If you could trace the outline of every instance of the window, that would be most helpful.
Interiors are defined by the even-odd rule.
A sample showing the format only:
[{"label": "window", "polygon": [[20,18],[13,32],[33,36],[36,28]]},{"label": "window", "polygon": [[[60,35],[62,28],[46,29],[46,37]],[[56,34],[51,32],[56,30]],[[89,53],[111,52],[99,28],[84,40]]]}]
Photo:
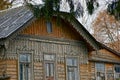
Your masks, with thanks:
[{"label": "window", "polygon": [[45,70],[45,80],[55,80],[55,66],[54,68],[55,64],[55,55],[50,55],[52,54],[48,55],[50,54],[45,54],[44,57],[44,64],[45,68],[44,66]]},{"label": "window", "polygon": [[120,78],[120,65],[115,65],[115,80],[119,80]]},{"label": "window", "polygon": [[50,33],[52,32],[52,23],[49,21],[48,20],[46,24],[47,28],[47,32]]},{"label": "window", "polygon": [[67,73],[67,80],[78,80],[78,72],[77,59],[75,58],[68,58],[66,59]]},{"label": "window", "polygon": [[105,67],[104,63],[97,63],[95,64],[96,74],[96,80],[105,80]]},{"label": "window", "polygon": [[30,78],[31,74],[31,55],[29,54],[20,54],[19,57],[19,69],[20,75],[19,73],[20,78],[18,79],[23,80],[31,80],[31,76]]}]

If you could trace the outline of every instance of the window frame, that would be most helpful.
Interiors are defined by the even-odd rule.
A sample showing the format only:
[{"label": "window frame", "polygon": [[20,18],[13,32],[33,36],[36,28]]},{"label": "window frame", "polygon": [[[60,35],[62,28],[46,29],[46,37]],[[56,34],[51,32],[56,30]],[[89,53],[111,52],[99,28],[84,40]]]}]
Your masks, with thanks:
[{"label": "window frame", "polygon": [[119,73],[115,71],[115,67],[119,67],[120,69],[120,65],[119,64],[115,64],[114,67],[114,78],[117,79],[116,75],[118,75],[119,76],[118,80],[120,78],[120,71]]},{"label": "window frame", "polygon": [[[105,80],[106,80],[106,74],[105,63],[101,62],[95,62],[95,76],[96,80],[97,80],[97,74],[98,76],[97,71],[96,64],[103,64],[104,66],[104,76]],[[102,71],[102,73],[103,73],[103,72]]]},{"label": "window frame", "polygon": [[18,80],[20,80],[20,56],[22,54],[28,54],[32,57],[30,57],[30,62],[21,62],[22,63],[29,63],[30,65],[30,79],[33,80],[34,80],[34,75],[33,70],[34,72],[33,67],[33,52],[31,51],[18,51]]},{"label": "window frame", "polygon": [[[66,56],[65,59],[66,72],[66,80],[68,80],[68,67],[71,68],[77,68],[77,79],[80,80],[80,71],[79,64],[80,66],[79,61],[79,57],[77,56]],[[76,59],[76,66],[68,66],[67,63],[67,59],[71,59],[70,58],[72,59]]]},{"label": "window frame", "polygon": [[46,27],[47,33],[52,33],[53,31],[53,26],[51,21],[46,21]]},{"label": "window frame", "polygon": [[[56,72],[57,74],[56,70],[57,72],[56,68],[57,70],[56,65],[56,55],[54,54],[50,54],[46,53],[44,54],[43,55],[43,62],[44,74],[44,80],[46,80],[46,75],[47,77],[46,70],[46,66],[44,66],[48,63],[49,64],[53,64],[54,69],[53,67],[54,72],[53,76],[54,74],[53,78],[54,76],[54,80],[56,80]],[[54,56],[54,60],[45,60],[44,56],[46,55],[50,55]]]}]

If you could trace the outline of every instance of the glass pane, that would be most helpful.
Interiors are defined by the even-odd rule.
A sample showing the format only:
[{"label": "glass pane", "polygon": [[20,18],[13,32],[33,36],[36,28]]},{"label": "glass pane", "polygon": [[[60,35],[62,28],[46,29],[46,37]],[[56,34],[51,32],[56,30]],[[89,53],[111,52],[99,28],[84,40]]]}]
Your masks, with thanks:
[{"label": "glass pane", "polygon": [[73,68],[70,67],[69,66],[67,71],[68,73],[68,80],[72,80],[70,79],[74,80],[78,80],[78,73],[77,68],[71,67]]},{"label": "glass pane", "polygon": [[52,63],[46,63],[45,65],[46,69],[45,67],[46,72],[46,76],[49,77],[51,76],[52,78],[54,75],[54,64]]},{"label": "glass pane", "polygon": [[66,59],[67,67],[68,80],[78,80],[78,72],[77,63],[77,59],[75,58],[68,58]]},{"label": "glass pane", "polygon": [[50,65],[50,76],[54,76],[54,66],[52,62]]},{"label": "glass pane", "polygon": [[96,63],[96,66],[95,64],[97,72],[104,72],[105,70],[105,65],[102,63]]},{"label": "glass pane", "polygon": [[67,65],[72,66],[72,59],[68,59],[66,60],[67,64]]},{"label": "glass pane", "polygon": [[74,72],[75,78],[74,80],[78,80],[78,73],[77,68],[74,68]]},{"label": "glass pane", "polygon": [[20,80],[23,80],[23,64],[20,64]]},{"label": "glass pane", "polygon": [[116,65],[115,67],[115,71],[116,73],[120,73],[120,66]]},{"label": "glass pane", "polygon": [[55,55],[46,55],[48,54],[44,55],[44,60],[54,61],[55,59]]},{"label": "glass pane", "polygon": [[20,62],[30,62],[30,54],[20,54]]},{"label": "glass pane", "polygon": [[26,80],[30,80],[30,69],[27,65],[26,67],[26,72],[25,70],[26,76]]},{"label": "glass pane", "polygon": [[47,77],[48,75],[49,77],[49,64],[45,64],[45,69],[46,73],[45,71]]},{"label": "glass pane", "polygon": [[72,66],[77,66],[77,59],[73,58],[68,58],[66,59],[67,65]]},{"label": "glass pane", "polygon": [[73,80],[72,77],[72,72],[68,72],[68,80]]},{"label": "glass pane", "polygon": [[52,23],[50,22],[45,23],[47,24],[47,32],[50,33],[52,32]]}]

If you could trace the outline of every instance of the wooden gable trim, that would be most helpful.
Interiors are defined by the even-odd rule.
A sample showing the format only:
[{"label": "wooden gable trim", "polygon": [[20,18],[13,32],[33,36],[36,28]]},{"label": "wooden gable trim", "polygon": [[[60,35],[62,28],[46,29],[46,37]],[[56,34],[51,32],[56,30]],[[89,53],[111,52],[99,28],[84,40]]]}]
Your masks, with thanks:
[{"label": "wooden gable trim", "polygon": [[[82,35],[82,36],[87,42],[88,43],[96,50],[99,50],[100,48],[99,44],[96,40],[84,27],[76,18],[68,13],[63,13],[65,12],[61,13],[63,12],[59,13],[61,14],[61,18],[65,20],[67,20],[67,22],[69,22],[77,32],[81,35]],[[70,16],[72,17],[69,17]]]},{"label": "wooden gable trim", "polygon": [[120,56],[120,53],[110,48],[103,44],[99,42],[99,43],[101,47],[101,49],[105,49],[110,52],[118,56]]},{"label": "wooden gable trim", "polygon": [[[41,36],[33,35],[27,35],[23,34],[25,35],[21,34],[19,35],[14,39],[23,39],[32,41],[43,42],[49,43],[62,44],[68,45],[79,46],[84,45],[85,46],[86,46],[85,43],[86,42],[74,40],[64,39],[54,38]],[[77,44],[76,45],[76,43],[77,43]],[[81,45],[80,45],[80,44],[81,44]]]},{"label": "wooden gable trim", "polygon": [[120,61],[110,60],[97,58],[95,59],[87,59],[91,62],[100,62],[107,63],[120,64]]}]

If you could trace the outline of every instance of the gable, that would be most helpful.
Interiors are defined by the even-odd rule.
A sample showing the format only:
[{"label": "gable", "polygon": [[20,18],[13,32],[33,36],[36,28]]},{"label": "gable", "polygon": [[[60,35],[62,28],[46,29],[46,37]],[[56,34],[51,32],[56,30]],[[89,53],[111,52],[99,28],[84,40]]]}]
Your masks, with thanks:
[{"label": "gable", "polygon": [[[14,38],[15,36],[19,34],[19,32],[25,28],[28,23],[30,23],[30,21],[34,19],[34,17],[31,11],[28,9],[24,7],[19,7],[19,8],[8,10],[10,11],[6,11],[6,12],[7,13],[2,16],[0,16],[0,20],[1,19],[3,20],[1,21],[2,25],[0,25],[0,37],[1,41],[2,39],[6,39],[6,40],[10,38]],[[62,21],[67,22],[67,25],[71,26],[70,30],[66,31],[66,32],[58,34],[60,33],[56,31],[57,34],[49,34],[49,36],[45,33],[43,33],[47,35],[47,37],[51,36],[49,37],[55,37],[59,38],[63,37],[65,39],[79,40],[83,40],[83,38],[86,44],[87,44],[90,51],[93,50],[97,50],[99,49],[99,45],[98,43],[92,36],[84,27],[74,16],[69,17],[69,13],[66,13],[60,12],[60,17],[64,20]],[[30,31],[31,35],[35,34],[36,36],[36,33],[31,32]],[[68,31],[72,30],[73,33],[72,33]],[[31,30],[29,28],[29,30],[25,30],[27,31]],[[31,28],[32,32],[33,30]],[[63,35],[64,33],[65,37]],[[4,19],[5,17],[5,20],[2,19]],[[8,21],[10,20],[11,22]],[[40,35],[43,36],[45,35]],[[68,27],[67,29],[69,29]],[[26,33],[25,31],[24,33]],[[67,31],[67,35],[66,33]],[[5,26],[6,25],[8,26]],[[76,32],[73,32],[74,31]],[[69,33],[69,36],[68,34]],[[76,34],[73,34],[74,33]],[[12,36],[14,37],[11,37]]]},{"label": "gable", "polygon": [[57,23],[56,17],[53,17],[51,21],[52,25],[52,32],[51,33],[47,32],[47,25],[45,19],[43,18],[36,20],[33,22],[23,30],[20,34],[25,35],[29,35],[40,36],[44,37],[57,38],[63,39],[76,40],[83,40],[82,36],[80,36],[78,32],[76,32],[74,28],[70,25],[65,22],[64,23],[64,19],[63,21],[61,18],[60,23]]}]

